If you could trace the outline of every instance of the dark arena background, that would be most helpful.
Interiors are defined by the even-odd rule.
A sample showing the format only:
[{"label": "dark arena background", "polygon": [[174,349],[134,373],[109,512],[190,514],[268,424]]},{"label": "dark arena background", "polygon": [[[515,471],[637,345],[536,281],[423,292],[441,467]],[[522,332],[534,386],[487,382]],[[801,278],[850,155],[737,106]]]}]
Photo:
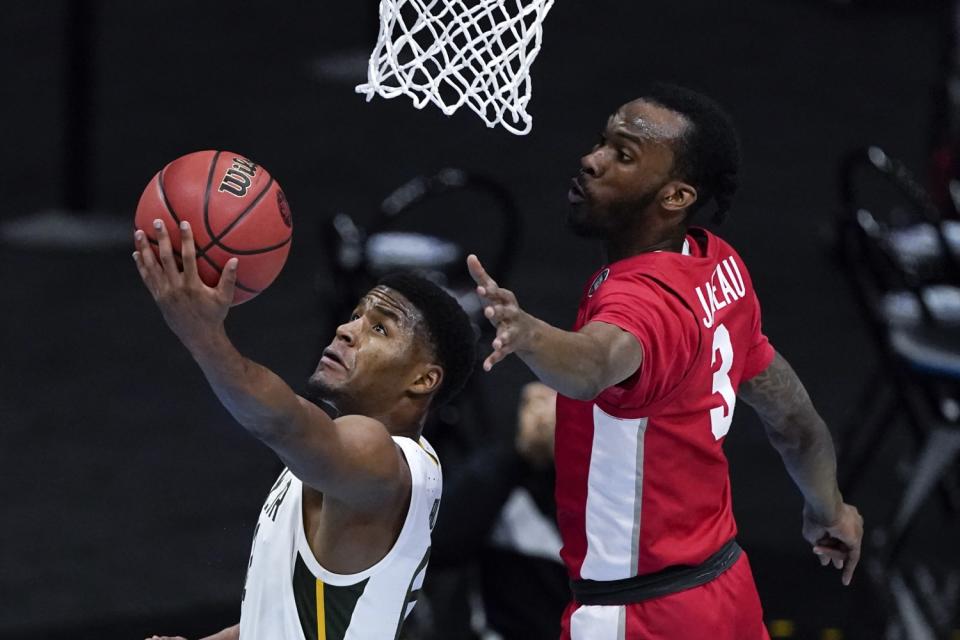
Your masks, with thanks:
[{"label": "dark arena background", "polygon": [[[158,313],[131,262],[133,214],[142,188],[162,165],[192,150],[225,148],[253,158],[281,182],[293,212],[295,240],[279,280],[256,299],[233,310],[226,325],[239,349],[301,389],[348,298],[365,283],[364,240],[386,231],[419,231],[425,244],[415,258],[442,261],[445,249],[479,253],[528,310],[561,327],[572,324],[581,286],[602,260],[597,246],[565,231],[566,187],[611,111],[652,80],[674,81],[706,92],[728,107],[741,132],[745,161],[740,192],[721,232],[745,257],[763,305],[765,332],[799,372],[840,447],[842,490],[867,521],[863,561],[851,587],[841,587],[838,571],[822,569],[800,534],[801,500],[750,408],[741,405],[727,440],[740,542],[750,556],[772,638],[830,639],[960,639],[960,538],[957,441],[958,277],[942,246],[960,247],[955,200],[959,196],[956,12],[950,3],[880,0],[643,0],[557,0],[544,25],[543,49],[532,67],[534,131],[524,138],[488,128],[466,108],[448,118],[431,106],[418,112],[407,98],[366,102],[357,93],[377,31],[376,2],[124,2],[17,0],[4,3],[0,22],[3,152],[0,156],[0,506],[0,639],[140,638],[163,633],[199,638],[236,622],[254,521],[280,462],[234,423]],[[478,371],[462,402],[444,412],[426,432],[441,447],[447,478],[457,477],[486,446],[512,447],[520,387],[533,377],[513,358],[488,374]],[[405,638],[497,638],[482,598],[488,523],[477,523],[477,534],[431,568],[425,597],[405,631]],[[531,610],[542,600],[510,579],[498,587]],[[890,327],[910,337],[933,335],[926,350],[905,351]],[[467,286],[459,252],[454,267],[444,267],[451,288]],[[896,255],[925,250],[926,269]],[[898,299],[913,317],[889,320]],[[459,505],[442,506],[438,531]]]}]

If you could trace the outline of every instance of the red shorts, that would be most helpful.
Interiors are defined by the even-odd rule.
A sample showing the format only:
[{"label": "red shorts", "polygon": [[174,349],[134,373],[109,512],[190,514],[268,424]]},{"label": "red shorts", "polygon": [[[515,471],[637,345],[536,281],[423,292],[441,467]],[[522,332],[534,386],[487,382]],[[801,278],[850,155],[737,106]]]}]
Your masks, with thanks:
[{"label": "red shorts", "polygon": [[714,580],[698,587],[661,597],[625,606],[581,606],[571,602],[567,607],[562,618],[561,640],[704,640],[770,640],[763,620],[762,609],[746,553],[743,553],[733,566]]}]

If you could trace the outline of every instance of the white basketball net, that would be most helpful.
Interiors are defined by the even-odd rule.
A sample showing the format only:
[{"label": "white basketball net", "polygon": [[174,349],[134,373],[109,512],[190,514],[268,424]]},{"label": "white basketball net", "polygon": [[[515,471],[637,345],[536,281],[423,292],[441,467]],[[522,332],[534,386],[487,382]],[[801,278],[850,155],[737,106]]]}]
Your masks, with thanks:
[{"label": "white basketball net", "polygon": [[524,135],[532,129],[532,117],[525,111],[531,96],[530,68],[541,47],[542,23],[555,0],[381,0],[378,42],[369,60],[367,83],[356,87],[356,91],[366,95],[368,102],[376,93],[387,99],[405,94],[411,97],[419,110],[431,101],[449,116],[465,103],[491,127],[500,124],[514,134]]}]

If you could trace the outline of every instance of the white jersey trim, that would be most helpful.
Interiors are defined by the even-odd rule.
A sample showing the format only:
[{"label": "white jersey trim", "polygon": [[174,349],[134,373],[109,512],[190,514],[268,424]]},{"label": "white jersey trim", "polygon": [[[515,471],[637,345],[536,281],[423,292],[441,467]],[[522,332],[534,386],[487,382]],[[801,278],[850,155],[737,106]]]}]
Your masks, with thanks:
[{"label": "white jersey trim", "polygon": [[571,640],[625,640],[625,624],[626,612],[624,606],[580,606],[573,613],[570,620]]},{"label": "white jersey trim", "polygon": [[593,409],[593,437],[588,475],[585,511],[586,553],[580,571],[581,578],[606,581],[628,578],[637,575],[643,481],[644,441],[647,418],[623,419],[609,415],[594,404]]}]

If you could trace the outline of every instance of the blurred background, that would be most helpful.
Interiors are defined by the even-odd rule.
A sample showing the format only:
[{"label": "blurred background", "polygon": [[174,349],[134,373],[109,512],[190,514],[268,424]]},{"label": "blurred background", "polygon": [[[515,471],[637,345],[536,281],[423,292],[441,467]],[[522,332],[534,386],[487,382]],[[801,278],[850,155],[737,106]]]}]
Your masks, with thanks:
[{"label": "blurred background", "polygon": [[[280,467],[275,457],[234,424],[155,309],[130,260],[133,212],[146,182],[171,159],[198,149],[225,149],[252,157],[281,182],[293,211],[295,234],[287,266],[269,290],[231,312],[227,328],[240,350],[301,388],[348,303],[383,264],[407,260],[435,270],[453,290],[463,286],[462,254],[476,251],[531,312],[559,326],[571,325],[583,283],[603,260],[598,247],[565,231],[567,184],[610,113],[652,79],[672,81],[704,91],[728,107],[741,132],[744,151],[742,186],[728,222],[716,230],[740,250],[764,305],[764,330],[799,373],[841,447],[844,497],[862,510],[869,530],[863,563],[851,588],[841,588],[838,572],[822,569],[799,534],[801,500],[749,408],[739,410],[727,440],[740,542],[750,555],[771,635],[776,638],[960,638],[957,461],[958,308],[957,233],[957,15],[951,3],[927,1],[721,0],[558,0],[545,22],[543,48],[533,67],[532,133],[522,138],[486,126],[467,109],[448,118],[432,107],[417,112],[407,98],[366,102],[352,90],[363,78],[378,26],[375,2],[138,2],[10,0],[0,21],[3,153],[0,157],[0,457],[0,638],[137,638],[163,633],[197,638],[234,623],[257,510]],[[550,553],[550,464],[517,434],[517,407],[530,372],[513,360],[475,377],[461,402],[437,415],[427,434],[441,450],[447,483],[427,592],[405,633],[411,638],[549,638],[566,594],[562,571]],[[517,543],[532,537],[548,542],[537,550]]]}]

